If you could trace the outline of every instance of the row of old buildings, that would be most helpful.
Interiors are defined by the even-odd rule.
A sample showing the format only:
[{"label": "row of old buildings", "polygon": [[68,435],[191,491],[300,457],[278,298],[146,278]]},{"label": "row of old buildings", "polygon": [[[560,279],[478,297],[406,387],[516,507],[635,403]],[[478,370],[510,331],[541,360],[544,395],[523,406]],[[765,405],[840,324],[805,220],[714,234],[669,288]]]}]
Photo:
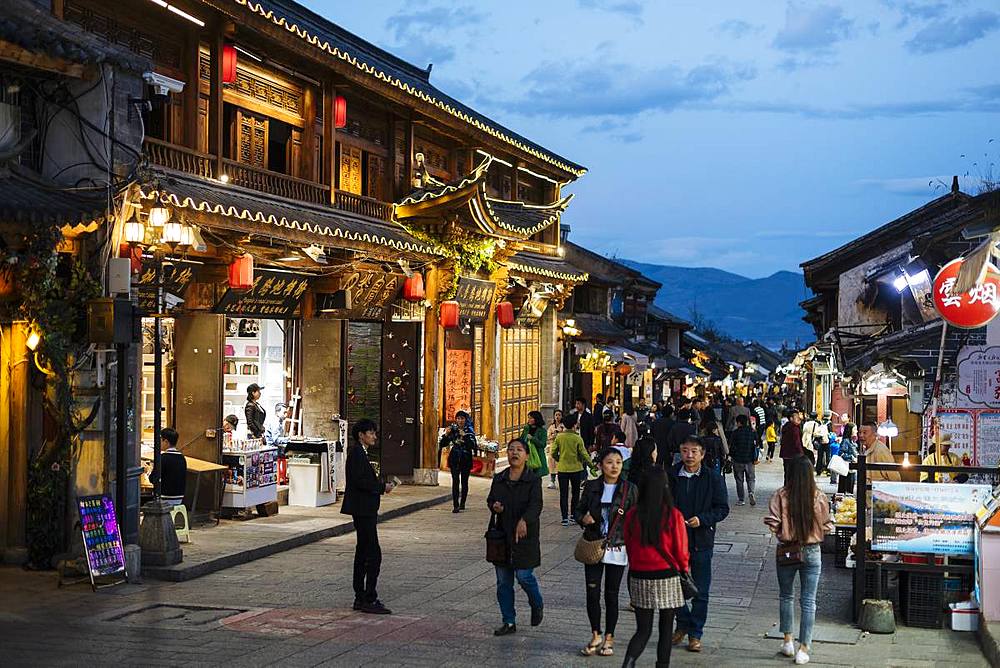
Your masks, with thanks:
[{"label": "row of old buildings", "polygon": [[252,383],[262,387],[261,405],[291,404],[287,428],[294,434],[336,441],[345,425],[369,417],[381,427],[380,470],[424,483],[436,483],[438,430],[460,409],[470,411],[478,432],[497,441],[518,434],[532,409],[546,412],[597,393],[650,404],[708,382],[765,374],[777,364],[761,346],[706,341],[687,322],[652,305],[660,284],[570,241],[562,217],[573,197],[564,193],[587,169],[502,126],[435,88],[428,69],[413,66],[290,0],[122,0],[3,0],[0,34],[0,551],[6,561],[40,560],[65,546],[76,497],[114,492],[126,542],[136,542],[143,466],[162,427],[176,427],[186,456],[219,463],[223,419],[240,416]]}]

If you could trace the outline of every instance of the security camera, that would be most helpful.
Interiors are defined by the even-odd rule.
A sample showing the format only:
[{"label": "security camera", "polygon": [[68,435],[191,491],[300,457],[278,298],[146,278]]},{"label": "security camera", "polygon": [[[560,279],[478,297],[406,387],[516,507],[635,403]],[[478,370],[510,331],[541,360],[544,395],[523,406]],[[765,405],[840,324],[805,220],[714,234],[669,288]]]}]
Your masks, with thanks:
[{"label": "security camera", "polygon": [[181,93],[185,87],[185,82],[151,71],[143,74],[143,80],[152,87],[155,94],[161,96],[166,96],[172,93]]}]

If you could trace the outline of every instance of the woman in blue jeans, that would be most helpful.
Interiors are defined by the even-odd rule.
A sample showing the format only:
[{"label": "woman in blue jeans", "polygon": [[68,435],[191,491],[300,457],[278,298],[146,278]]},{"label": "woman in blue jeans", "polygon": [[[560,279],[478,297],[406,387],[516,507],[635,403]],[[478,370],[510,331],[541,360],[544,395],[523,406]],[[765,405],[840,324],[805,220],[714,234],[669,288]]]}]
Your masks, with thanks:
[{"label": "woman in blue jeans", "polygon": [[[797,665],[809,663],[816,606],[816,594],[821,573],[821,545],[825,536],[832,528],[828,498],[816,486],[813,466],[807,458],[800,457],[790,460],[785,484],[770,498],[768,514],[764,520],[781,544],[788,546],[791,553],[795,551],[790,544],[799,543],[801,559],[798,563],[776,566],[780,595],[780,629],[785,638],[780,653],[793,658]],[[799,646],[797,652],[793,641],[794,605],[794,581],[797,573],[800,581],[800,613]]]}]

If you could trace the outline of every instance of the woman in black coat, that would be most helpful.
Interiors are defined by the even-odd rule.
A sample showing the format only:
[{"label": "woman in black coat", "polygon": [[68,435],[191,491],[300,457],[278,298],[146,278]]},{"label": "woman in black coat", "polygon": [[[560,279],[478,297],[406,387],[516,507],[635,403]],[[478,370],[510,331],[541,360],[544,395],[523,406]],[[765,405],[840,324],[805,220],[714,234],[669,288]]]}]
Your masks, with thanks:
[{"label": "woman in black coat", "polygon": [[540,564],[539,520],[542,507],[541,478],[527,467],[528,446],[518,438],[508,442],[507,453],[509,468],[494,476],[486,504],[496,516],[498,525],[505,533],[509,558],[507,565],[495,565],[497,580],[497,597],[504,624],[494,631],[494,635],[501,636],[516,633],[516,611],[514,605],[514,582],[515,578],[528,597],[531,610],[531,626],[538,626],[543,618],[543,600],[533,569]]},{"label": "woman in black coat", "polygon": [[447,461],[452,480],[453,514],[465,509],[469,485],[469,478],[473,465],[473,456],[477,446],[476,436],[472,428],[470,416],[464,411],[457,411],[455,415],[456,423],[452,424],[442,437],[439,443],[440,448],[450,447]]},{"label": "woman in black coat", "polygon": [[247,389],[247,402],[245,408],[245,415],[247,422],[247,427],[248,433],[251,438],[262,438],[265,429],[266,411],[260,406],[259,401],[261,395],[262,387],[256,383],[251,383]]}]

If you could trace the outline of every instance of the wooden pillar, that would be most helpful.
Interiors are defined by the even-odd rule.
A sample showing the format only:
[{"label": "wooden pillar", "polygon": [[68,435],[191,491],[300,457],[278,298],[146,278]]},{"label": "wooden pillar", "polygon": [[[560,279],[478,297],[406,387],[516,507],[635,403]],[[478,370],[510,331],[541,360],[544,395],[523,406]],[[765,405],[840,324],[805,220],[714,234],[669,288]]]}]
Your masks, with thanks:
[{"label": "wooden pillar", "polygon": [[7,477],[7,493],[5,501],[7,515],[4,561],[23,561],[26,556],[26,521],[29,432],[31,423],[29,395],[31,390],[29,380],[31,359],[26,344],[26,322],[15,322],[9,329],[9,339],[5,338],[5,344],[10,346],[4,359],[9,362],[9,381],[5,384],[10,396],[7,414],[8,454],[6,462],[0,462],[0,465],[9,465]]},{"label": "wooden pillar", "polygon": [[410,192],[413,187],[413,167],[415,147],[414,144],[414,124],[411,116],[406,120],[405,131],[405,154],[404,171],[405,177],[404,194]]},{"label": "wooden pillar", "polygon": [[223,149],[226,136],[224,115],[222,73],[222,56],[224,41],[223,34],[220,30],[211,37],[210,48],[210,92],[208,110],[209,138],[209,152],[215,156],[215,176],[217,177],[223,173]]},{"label": "wooden pillar", "polygon": [[522,163],[518,161],[514,161],[511,169],[512,173],[511,185],[512,189],[510,200],[515,201],[519,201],[520,199],[518,192],[519,188],[519,175],[520,171],[518,168]]},{"label": "wooden pillar", "polygon": [[314,181],[314,167],[315,160],[314,151],[316,131],[316,90],[311,86],[307,85],[304,90],[303,102],[304,116],[304,125],[301,140],[301,149],[300,172],[301,178]]},{"label": "wooden pillar", "polygon": [[489,309],[484,323],[483,354],[482,366],[480,370],[483,396],[481,411],[481,428],[486,438],[493,440],[497,440],[499,433],[500,398],[499,393],[499,369],[500,365],[499,346],[499,332],[496,321],[495,308],[495,299]]},{"label": "wooden pillar", "polygon": [[336,203],[337,172],[335,113],[335,105],[336,89],[332,80],[326,80],[323,87],[323,143],[322,147],[324,184],[329,187],[329,201],[331,205]]},{"label": "wooden pillar", "polygon": [[438,429],[442,409],[443,395],[443,376],[444,334],[439,324],[438,310],[439,306],[438,293],[447,272],[437,266],[427,269],[425,288],[427,297],[431,300],[432,306],[425,311],[424,330],[424,378],[422,416],[422,449],[420,468],[437,468]]},{"label": "wooden pillar", "polygon": [[[10,477],[11,443],[10,418],[11,376],[13,360],[11,353],[11,326],[0,322],[0,553],[8,544],[8,528],[10,521],[9,515],[15,511],[9,502],[10,496]],[[4,560],[0,554],[0,561]]]},{"label": "wooden pillar", "polygon": [[200,42],[199,33],[190,30],[186,39],[184,68],[186,81],[183,93],[183,132],[175,134],[175,141],[183,141],[185,146],[193,150],[198,150],[199,144],[199,119],[200,63]]}]

